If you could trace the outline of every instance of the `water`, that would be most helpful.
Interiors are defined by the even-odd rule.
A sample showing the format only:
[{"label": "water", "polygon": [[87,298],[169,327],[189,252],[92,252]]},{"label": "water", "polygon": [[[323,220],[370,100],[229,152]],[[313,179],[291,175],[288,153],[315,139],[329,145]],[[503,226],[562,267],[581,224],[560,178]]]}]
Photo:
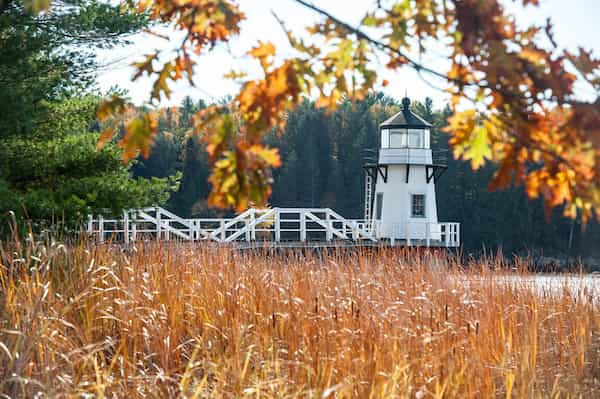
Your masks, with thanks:
[{"label": "water", "polygon": [[[514,275],[500,275],[492,277],[499,285],[510,285],[516,288],[528,289],[532,289],[536,291],[541,295],[561,294],[566,290],[571,295],[595,302],[600,303],[600,273],[578,275],[574,274],[553,275],[549,274],[533,274],[524,276]],[[476,284],[484,281],[476,278],[468,280],[467,284]]]}]

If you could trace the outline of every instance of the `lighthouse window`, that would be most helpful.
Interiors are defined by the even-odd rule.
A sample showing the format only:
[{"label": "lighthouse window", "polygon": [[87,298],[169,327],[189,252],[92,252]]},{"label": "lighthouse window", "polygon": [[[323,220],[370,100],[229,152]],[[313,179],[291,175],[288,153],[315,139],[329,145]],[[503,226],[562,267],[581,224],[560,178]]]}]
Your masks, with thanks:
[{"label": "lighthouse window", "polygon": [[419,129],[409,129],[408,132],[408,146],[412,148],[423,148],[423,130]]},{"label": "lighthouse window", "polygon": [[377,193],[376,196],[376,218],[377,220],[381,220],[382,213],[383,199],[383,193]]},{"label": "lighthouse window", "polygon": [[412,217],[425,217],[425,195],[421,194],[413,194],[411,204],[412,202]]},{"label": "lighthouse window", "polygon": [[389,144],[390,148],[399,148],[406,147],[407,145],[407,133],[406,129],[391,129],[390,132],[390,137]]},{"label": "lighthouse window", "polygon": [[389,133],[389,129],[382,129],[381,132],[381,148],[389,148],[390,146],[390,145],[389,138],[390,140]]}]

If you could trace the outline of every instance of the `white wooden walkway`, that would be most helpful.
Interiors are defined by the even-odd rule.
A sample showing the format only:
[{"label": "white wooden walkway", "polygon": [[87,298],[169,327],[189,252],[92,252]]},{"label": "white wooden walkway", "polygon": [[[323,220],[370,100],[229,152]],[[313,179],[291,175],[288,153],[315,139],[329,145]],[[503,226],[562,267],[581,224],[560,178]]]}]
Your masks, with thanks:
[{"label": "white wooden walkway", "polygon": [[[111,239],[128,243],[132,241],[147,239],[194,241],[212,241],[218,243],[268,243],[272,246],[287,246],[291,243],[329,243],[333,244],[341,242],[372,245],[377,243],[379,226],[371,221],[344,218],[330,208],[295,208],[249,209],[233,218],[198,218],[184,219],[160,207],[151,207],[124,211],[121,218],[88,217],[87,233],[101,243]],[[427,236],[425,240],[392,240],[391,244],[454,247],[459,245],[458,223],[437,224],[439,229],[448,233],[440,235],[441,239],[434,240]]]},{"label": "white wooden walkway", "polygon": [[102,241],[115,235],[127,242],[144,237],[156,237],[167,240],[176,239],[193,241],[206,240],[222,243],[238,241],[297,241],[301,242],[322,240],[329,241],[337,239],[346,240],[363,240],[376,241],[372,227],[363,220],[347,220],[329,208],[294,208],[250,209],[233,218],[203,218],[184,219],[160,207],[152,207],[125,211],[121,219],[106,219],[101,216],[97,218],[90,217],[88,221],[87,232]]}]

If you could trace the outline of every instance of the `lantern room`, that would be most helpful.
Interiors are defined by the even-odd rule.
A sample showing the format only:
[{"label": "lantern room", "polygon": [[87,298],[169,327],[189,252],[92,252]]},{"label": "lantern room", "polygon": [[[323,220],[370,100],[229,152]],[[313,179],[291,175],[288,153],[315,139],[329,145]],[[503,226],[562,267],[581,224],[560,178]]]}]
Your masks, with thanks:
[{"label": "lantern room", "polygon": [[432,125],[410,110],[410,99],[406,97],[402,100],[402,110],[380,125],[380,135],[381,139],[380,143],[379,160],[380,164],[432,164],[431,145],[431,135],[430,133]]}]

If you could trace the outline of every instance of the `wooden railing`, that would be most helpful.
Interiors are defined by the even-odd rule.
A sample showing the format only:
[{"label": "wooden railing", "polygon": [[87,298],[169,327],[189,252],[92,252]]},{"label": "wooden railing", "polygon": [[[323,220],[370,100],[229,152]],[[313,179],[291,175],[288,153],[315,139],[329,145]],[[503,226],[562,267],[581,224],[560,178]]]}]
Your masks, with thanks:
[{"label": "wooden railing", "polygon": [[346,219],[329,208],[286,208],[258,209],[252,208],[233,218],[216,218],[206,219],[198,218],[184,219],[160,207],[148,208],[124,211],[123,217],[110,219],[90,216],[87,228],[87,233],[103,242],[110,238],[128,242],[152,237],[164,240],[176,239],[191,241],[206,240],[224,243],[239,241],[300,241],[365,240],[376,242],[375,232],[369,221]]},{"label": "wooden railing", "polygon": [[397,241],[409,246],[415,245],[428,247],[433,246],[456,247],[460,246],[460,223],[452,222],[439,223],[423,222],[411,222],[402,224],[398,223],[392,225],[392,235],[390,239],[391,245],[395,245]]}]

